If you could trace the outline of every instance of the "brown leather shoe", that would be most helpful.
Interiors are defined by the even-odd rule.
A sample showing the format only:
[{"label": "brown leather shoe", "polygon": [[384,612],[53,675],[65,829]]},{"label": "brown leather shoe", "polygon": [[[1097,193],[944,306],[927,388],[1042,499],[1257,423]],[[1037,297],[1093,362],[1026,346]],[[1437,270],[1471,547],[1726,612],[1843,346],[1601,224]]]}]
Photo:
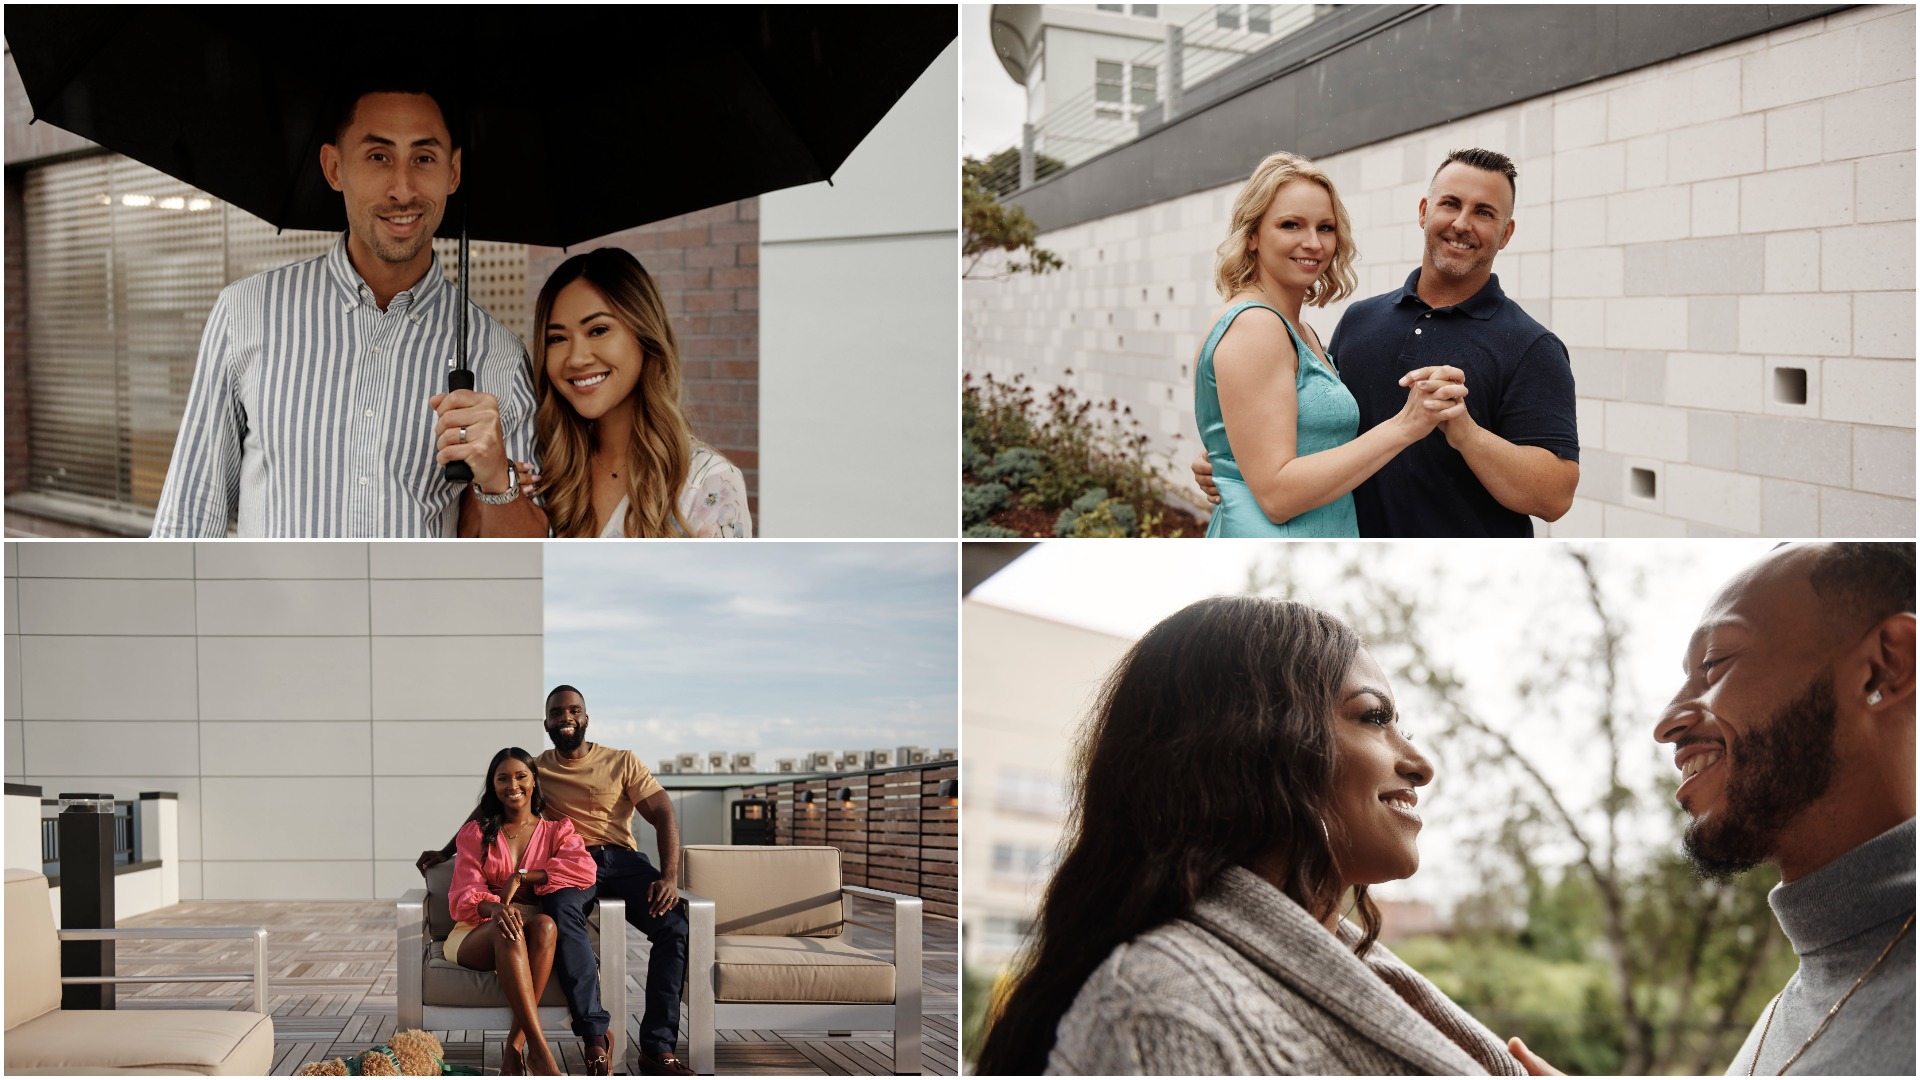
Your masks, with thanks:
[{"label": "brown leather shoe", "polygon": [[692,1069],[672,1051],[667,1051],[657,1055],[642,1052],[638,1054],[638,1063],[642,1074],[649,1075],[689,1076],[696,1075]]},{"label": "brown leather shoe", "polygon": [[595,1037],[591,1036],[583,1038],[584,1061],[589,1076],[611,1076],[611,1065],[609,1055],[611,1041],[609,1033]]}]

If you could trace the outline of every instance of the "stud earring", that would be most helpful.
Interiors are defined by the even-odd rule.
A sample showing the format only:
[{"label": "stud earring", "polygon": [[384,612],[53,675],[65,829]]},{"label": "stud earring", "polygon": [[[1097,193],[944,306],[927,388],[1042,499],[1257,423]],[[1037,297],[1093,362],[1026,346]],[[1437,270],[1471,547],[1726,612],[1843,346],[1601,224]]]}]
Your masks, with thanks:
[{"label": "stud earring", "polygon": [[1883,696],[1881,692],[1878,690],[1871,692],[1867,700],[1868,704],[1872,706],[1877,706],[1883,700]]}]

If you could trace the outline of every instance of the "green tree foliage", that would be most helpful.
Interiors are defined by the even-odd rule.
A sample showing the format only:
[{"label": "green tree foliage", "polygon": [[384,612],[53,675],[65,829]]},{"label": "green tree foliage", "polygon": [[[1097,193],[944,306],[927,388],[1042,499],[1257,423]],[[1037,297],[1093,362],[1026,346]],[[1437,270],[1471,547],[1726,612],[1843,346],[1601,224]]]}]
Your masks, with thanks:
[{"label": "green tree foliage", "polygon": [[[1051,251],[1038,247],[1035,241],[1036,226],[1022,208],[1001,203],[986,186],[991,171],[987,164],[971,157],[963,159],[963,277],[1003,278],[1022,273],[1042,274],[1065,267],[1063,261]],[[986,256],[995,251],[1006,251],[1010,257],[994,273],[976,273]]]},{"label": "green tree foliage", "polygon": [[[1010,147],[988,157],[983,164],[981,186],[997,198],[1005,198],[1019,189],[1020,151],[1017,147]],[[1041,153],[1036,153],[1034,159],[1034,180],[1038,182],[1064,170],[1067,166],[1063,160]]]},{"label": "green tree foliage", "polygon": [[[1723,1072],[1749,1027],[1797,963],[1765,904],[1778,872],[1766,866],[1720,886],[1700,880],[1671,844],[1641,852],[1624,838],[1638,827],[1678,837],[1686,821],[1673,799],[1678,777],[1670,770],[1636,786],[1622,762],[1650,737],[1651,724],[1623,690],[1623,648],[1634,629],[1617,613],[1641,583],[1608,572],[1599,554],[1567,548],[1563,597],[1535,597],[1540,605],[1573,603],[1585,619],[1540,619],[1541,625],[1587,625],[1586,634],[1539,634],[1509,663],[1522,722],[1482,714],[1458,673],[1427,647],[1450,633],[1429,597],[1378,572],[1384,560],[1404,557],[1400,546],[1356,548],[1338,570],[1337,596],[1314,596],[1356,626],[1396,685],[1402,709],[1442,721],[1431,742],[1450,770],[1467,774],[1477,790],[1508,795],[1467,801],[1479,807],[1468,855],[1481,887],[1456,908],[1452,936],[1411,940],[1394,947],[1399,955],[1498,1033],[1518,1036],[1565,1072],[1593,1074],[1693,1074]],[[1530,748],[1545,739],[1575,747],[1603,781],[1591,803],[1577,802],[1539,766]],[[1289,561],[1275,561],[1249,575],[1252,590],[1292,596],[1297,586]],[[1484,581],[1468,589],[1492,602],[1512,592]]]}]

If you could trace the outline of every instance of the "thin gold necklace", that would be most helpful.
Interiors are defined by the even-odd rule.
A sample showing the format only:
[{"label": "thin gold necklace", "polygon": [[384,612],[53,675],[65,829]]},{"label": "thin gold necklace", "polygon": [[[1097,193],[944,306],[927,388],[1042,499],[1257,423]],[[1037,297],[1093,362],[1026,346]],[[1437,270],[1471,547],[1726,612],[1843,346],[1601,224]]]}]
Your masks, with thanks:
[{"label": "thin gold necklace", "polygon": [[[1900,929],[1874,962],[1833,1005],[1817,1027],[1780,1069],[1776,1075],[1784,1075],[1792,1067],[1823,1032],[1841,1009],[1866,980],[1874,973],[1914,922],[1914,913],[1910,912]],[[1749,1066],[1749,1076],[1754,1075],[1758,1060],[1763,1048],[1783,990],[1770,1005],[1762,1035]]]}]

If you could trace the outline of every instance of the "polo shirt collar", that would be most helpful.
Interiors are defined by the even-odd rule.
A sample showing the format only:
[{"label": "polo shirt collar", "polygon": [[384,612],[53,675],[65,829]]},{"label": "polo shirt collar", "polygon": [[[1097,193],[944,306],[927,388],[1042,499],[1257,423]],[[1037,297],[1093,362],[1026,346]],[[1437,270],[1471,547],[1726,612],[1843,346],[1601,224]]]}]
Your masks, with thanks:
[{"label": "polo shirt collar", "polygon": [[[1491,274],[1487,283],[1473,296],[1457,304],[1434,310],[1447,311],[1456,311],[1482,321],[1492,318],[1505,302],[1506,297],[1499,284],[1497,274]],[[1421,270],[1417,266],[1404,282],[1402,288],[1395,296],[1395,305],[1411,301],[1424,307],[1428,305],[1418,296],[1417,287]]]},{"label": "polo shirt collar", "polygon": [[[344,295],[343,304],[348,311],[360,304],[374,305],[374,294],[354,268],[347,253],[347,235],[344,231],[325,257],[328,274],[336,286]],[[396,294],[388,309],[415,313],[438,298],[447,287],[437,254],[433,253],[428,267],[421,279],[408,289]]]}]

